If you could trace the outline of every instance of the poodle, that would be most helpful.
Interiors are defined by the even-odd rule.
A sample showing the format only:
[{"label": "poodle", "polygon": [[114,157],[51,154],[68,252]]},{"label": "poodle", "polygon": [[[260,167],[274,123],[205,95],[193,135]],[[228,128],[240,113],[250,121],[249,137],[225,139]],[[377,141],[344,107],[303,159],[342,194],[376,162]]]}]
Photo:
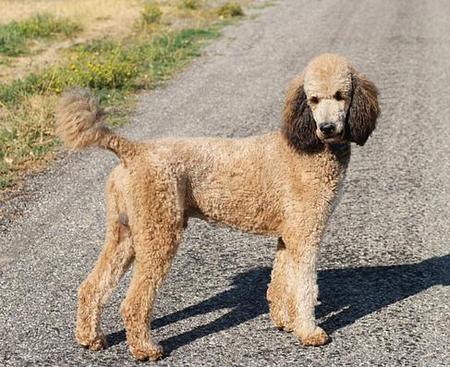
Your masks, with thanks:
[{"label": "poodle", "polygon": [[105,348],[105,340],[100,328],[101,311],[122,276],[133,262],[132,280],[120,310],[125,325],[127,341],[132,355],[138,360],[159,359],[164,351],[151,337],[148,321],[151,316],[157,290],[168,272],[180,242],[189,217],[196,217],[221,223],[247,232],[279,236],[275,260],[267,293],[271,318],[277,327],[292,332],[305,346],[319,346],[329,342],[329,336],[315,321],[315,307],[318,295],[316,268],[319,245],[328,219],[333,209],[349,162],[351,141],[362,146],[375,128],[379,110],[377,88],[344,58],[333,54],[324,54],[313,59],[289,87],[283,112],[281,129],[264,135],[237,139],[217,138],[168,138],[138,142],[116,134],[102,123],[103,113],[96,98],[86,89],[73,89],[62,96],[56,112],[56,133],[70,149],[79,149],[94,145],[112,151],[121,159],[110,175],[106,187],[107,211],[107,229],[105,245],[92,271],[79,288],[76,333],[77,343],[94,350]]}]

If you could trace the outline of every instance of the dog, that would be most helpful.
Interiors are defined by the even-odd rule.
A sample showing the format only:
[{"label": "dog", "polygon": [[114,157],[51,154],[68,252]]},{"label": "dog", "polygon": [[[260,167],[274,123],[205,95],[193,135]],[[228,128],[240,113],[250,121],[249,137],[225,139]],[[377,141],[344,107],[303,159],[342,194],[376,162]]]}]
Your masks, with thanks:
[{"label": "dog", "polygon": [[305,346],[321,346],[329,341],[328,334],[317,325],[314,313],[318,295],[316,267],[319,245],[328,219],[332,211],[349,162],[351,141],[363,146],[374,129],[380,112],[377,87],[358,71],[343,57],[325,53],[313,59],[289,87],[283,112],[281,129],[264,135],[237,139],[217,138],[168,138],[136,142],[116,134],[102,123],[103,114],[96,97],[86,90],[76,89],[63,94],[56,112],[56,132],[68,148],[80,149],[93,145],[112,151],[120,158],[120,163],[110,174],[106,187],[107,209],[107,231],[105,245],[93,270],[79,288],[76,333],[77,343],[97,351],[107,346],[99,326],[102,309],[123,274],[134,263],[132,279],[121,310],[131,354],[138,360],[158,360],[163,354],[162,348],[152,340],[148,325],[157,291],[169,269],[180,242],[189,217],[197,217],[225,224],[247,232],[280,236],[267,296],[271,318],[277,328],[291,331]]}]

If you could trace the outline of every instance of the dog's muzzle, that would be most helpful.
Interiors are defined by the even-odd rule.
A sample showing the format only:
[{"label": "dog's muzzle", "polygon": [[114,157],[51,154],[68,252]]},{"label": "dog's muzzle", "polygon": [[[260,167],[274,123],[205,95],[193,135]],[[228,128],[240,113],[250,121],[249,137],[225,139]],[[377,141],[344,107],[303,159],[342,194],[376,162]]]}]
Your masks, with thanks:
[{"label": "dog's muzzle", "polygon": [[324,137],[327,138],[334,136],[336,129],[336,125],[333,123],[323,123],[321,124],[320,124],[319,128]]}]

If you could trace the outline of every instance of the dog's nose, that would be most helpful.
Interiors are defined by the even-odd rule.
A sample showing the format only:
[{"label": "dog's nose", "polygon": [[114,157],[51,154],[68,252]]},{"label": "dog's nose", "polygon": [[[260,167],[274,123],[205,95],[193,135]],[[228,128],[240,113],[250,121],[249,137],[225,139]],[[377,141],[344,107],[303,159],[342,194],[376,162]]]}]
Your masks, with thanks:
[{"label": "dog's nose", "polygon": [[331,123],[321,123],[319,127],[321,132],[326,136],[328,136],[332,134],[335,130],[335,124]]}]

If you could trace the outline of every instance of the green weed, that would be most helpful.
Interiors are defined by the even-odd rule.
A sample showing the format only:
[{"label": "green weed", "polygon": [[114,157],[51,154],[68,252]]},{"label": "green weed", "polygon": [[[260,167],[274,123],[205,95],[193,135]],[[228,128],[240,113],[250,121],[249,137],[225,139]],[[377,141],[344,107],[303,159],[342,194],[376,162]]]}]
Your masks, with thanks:
[{"label": "green weed", "polygon": [[223,18],[230,18],[234,17],[243,16],[244,14],[242,8],[239,3],[235,2],[227,2],[217,10],[218,15]]},{"label": "green weed", "polygon": [[201,4],[199,0],[180,0],[179,7],[179,8],[184,9],[195,10],[201,7]]},{"label": "green weed", "polygon": [[[99,40],[72,47],[64,51],[56,64],[26,77],[6,83],[0,83],[0,190],[15,184],[23,172],[29,172],[44,166],[52,156],[58,143],[53,131],[54,119],[54,107],[58,96],[64,89],[76,86],[91,88],[100,98],[103,106],[111,112],[107,118],[107,123],[113,126],[125,124],[136,99],[136,91],[155,87],[185,65],[194,57],[199,55],[203,43],[219,35],[218,28],[229,22],[222,19],[244,15],[241,7],[235,2],[227,3],[219,9],[202,7],[204,0],[176,0],[173,5],[180,10],[163,10],[168,18],[161,22],[163,14],[156,0],[147,0],[142,10],[135,29],[126,39]],[[0,54],[11,56],[19,55],[29,52],[30,40],[58,37],[68,37],[81,29],[77,24],[63,18],[57,18],[47,15],[38,15],[25,21],[11,22],[0,27]],[[169,26],[172,16],[185,22],[189,18],[197,28],[189,29]],[[10,62],[11,58],[4,58],[0,62]]]},{"label": "green weed", "polygon": [[9,56],[18,56],[28,52],[27,41],[33,39],[46,39],[56,37],[54,36],[68,37],[81,30],[81,27],[76,23],[66,18],[57,18],[48,14],[38,14],[31,18],[21,21],[14,21],[0,26],[0,53]]},{"label": "green weed", "polygon": [[53,133],[53,113],[56,97],[32,96],[22,100],[21,105],[10,108],[4,106],[1,110],[6,116],[7,123],[0,124],[0,188],[5,188],[14,183],[19,170],[24,170],[31,167],[34,168],[43,164],[50,151],[52,151],[56,144]]},{"label": "green weed", "polygon": [[129,91],[151,86],[157,81],[165,78],[174,70],[182,66],[194,56],[198,55],[200,46],[203,41],[216,37],[218,32],[211,29],[187,29],[176,32],[168,32],[155,37],[150,41],[144,38],[130,44],[110,41],[104,42],[97,42],[73,49],[69,57],[69,62],[65,65],[52,67],[39,74],[31,74],[24,79],[20,79],[8,84],[0,84],[0,104],[11,105],[16,104],[25,97],[36,94],[58,94],[68,87],[77,86],[88,87],[95,90],[118,90]]},{"label": "green weed", "polygon": [[175,71],[186,65],[193,57],[199,55],[201,46],[206,41],[219,35],[218,31],[211,29],[187,29],[174,32],[166,32],[150,38],[146,37],[121,42],[113,41],[99,41],[72,49],[69,54],[67,64],[52,67],[38,74],[32,74],[25,78],[8,84],[0,84],[0,111],[5,115],[0,117],[0,189],[13,183],[18,171],[27,166],[28,162],[39,162],[53,149],[57,142],[53,134],[53,115],[54,105],[57,95],[65,89],[74,86],[82,86],[91,88],[99,95],[104,105],[113,109],[109,123],[113,125],[122,125],[127,119],[127,108],[133,100],[133,91],[140,89],[153,87],[170,76]]},{"label": "green weed", "polygon": [[151,2],[145,4],[143,9],[141,12],[141,16],[143,23],[147,25],[157,23],[161,20],[162,12],[157,4]]}]

